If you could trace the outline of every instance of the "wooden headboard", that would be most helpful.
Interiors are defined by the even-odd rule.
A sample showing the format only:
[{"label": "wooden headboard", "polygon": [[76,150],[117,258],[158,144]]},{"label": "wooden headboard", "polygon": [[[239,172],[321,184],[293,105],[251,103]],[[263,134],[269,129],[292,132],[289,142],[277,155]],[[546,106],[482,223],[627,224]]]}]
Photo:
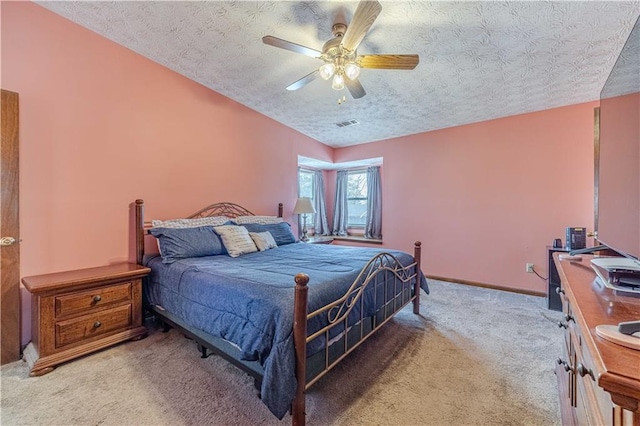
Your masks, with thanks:
[{"label": "wooden headboard", "polygon": [[[191,215],[184,217],[189,219],[218,216],[225,216],[230,218],[234,218],[240,216],[254,215],[252,212],[237,204],[228,202],[223,202],[219,203],[215,203],[203,208]],[[151,222],[144,222],[144,201],[138,198],[135,202],[136,241],[136,260],[138,264],[142,264],[144,253],[144,239],[146,231],[151,227]],[[278,217],[283,217],[283,203],[278,203]]]}]

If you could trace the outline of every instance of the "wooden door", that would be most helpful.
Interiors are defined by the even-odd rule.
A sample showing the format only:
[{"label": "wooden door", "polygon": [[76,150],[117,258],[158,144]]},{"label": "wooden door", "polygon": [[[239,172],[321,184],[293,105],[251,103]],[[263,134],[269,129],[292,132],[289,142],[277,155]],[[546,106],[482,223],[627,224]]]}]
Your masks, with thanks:
[{"label": "wooden door", "polygon": [[19,278],[20,274],[19,259],[19,146],[18,131],[19,127],[18,110],[18,93],[1,90],[1,130],[0,155],[1,159],[0,168],[1,173],[0,242],[0,365],[20,359],[20,289]]}]

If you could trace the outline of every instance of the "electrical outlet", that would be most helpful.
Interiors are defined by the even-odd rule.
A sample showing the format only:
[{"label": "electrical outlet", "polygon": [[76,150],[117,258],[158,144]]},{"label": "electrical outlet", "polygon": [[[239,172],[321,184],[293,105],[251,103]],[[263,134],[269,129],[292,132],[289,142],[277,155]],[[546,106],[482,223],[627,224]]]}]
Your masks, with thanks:
[{"label": "electrical outlet", "polygon": [[532,263],[526,263],[526,272],[529,273],[534,273],[534,264]]}]

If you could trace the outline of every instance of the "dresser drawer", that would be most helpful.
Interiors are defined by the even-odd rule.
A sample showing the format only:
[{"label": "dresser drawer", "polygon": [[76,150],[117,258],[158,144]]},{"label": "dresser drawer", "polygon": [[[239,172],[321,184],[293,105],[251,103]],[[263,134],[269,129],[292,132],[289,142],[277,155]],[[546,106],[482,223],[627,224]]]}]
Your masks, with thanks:
[{"label": "dresser drawer", "polygon": [[108,333],[113,331],[122,330],[132,325],[132,315],[131,304],[118,307],[102,311],[95,314],[83,316],[67,320],[57,322],[55,325],[55,347],[60,347],[78,342]]},{"label": "dresser drawer", "polygon": [[87,313],[96,308],[113,304],[131,301],[132,295],[132,282],[127,282],[111,286],[102,287],[82,292],[59,296],[55,297],[55,317],[58,318]]}]

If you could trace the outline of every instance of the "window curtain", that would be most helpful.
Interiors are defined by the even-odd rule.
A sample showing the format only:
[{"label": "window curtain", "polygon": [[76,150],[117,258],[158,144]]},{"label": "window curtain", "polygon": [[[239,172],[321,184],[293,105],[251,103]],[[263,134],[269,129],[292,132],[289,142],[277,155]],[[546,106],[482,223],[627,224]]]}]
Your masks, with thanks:
[{"label": "window curtain", "polygon": [[333,235],[340,236],[347,236],[347,221],[348,217],[347,198],[347,192],[348,170],[340,170],[337,172],[336,187],[336,191],[334,207],[333,228]]},{"label": "window curtain", "polygon": [[380,173],[380,167],[378,166],[367,168],[367,221],[365,229],[365,238],[380,239],[382,238],[382,219],[381,215],[382,209],[382,195]]},{"label": "window curtain", "polygon": [[[302,215],[297,215],[298,239],[302,237],[302,233],[303,223]],[[298,197],[299,199],[301,195],[300,190],[300,185],[298,182]],[[299,166],[298,168],[298,180],[300,176],[300,174],[301,169]]]},{"label": "window curtain", "polygon": [[316,170],[313,175],[313,186],[314,190],[313,195],[313,199],[314,207],[316,211],[314,221],[314,233],[317,235],[329,235],[330,231],[327,220],[326,211],[324,189],[325,188],[324,184],[323,173],[321,170]]}]

